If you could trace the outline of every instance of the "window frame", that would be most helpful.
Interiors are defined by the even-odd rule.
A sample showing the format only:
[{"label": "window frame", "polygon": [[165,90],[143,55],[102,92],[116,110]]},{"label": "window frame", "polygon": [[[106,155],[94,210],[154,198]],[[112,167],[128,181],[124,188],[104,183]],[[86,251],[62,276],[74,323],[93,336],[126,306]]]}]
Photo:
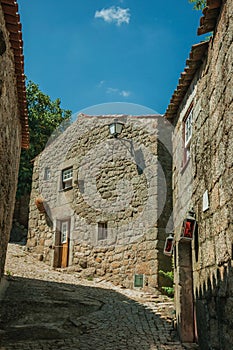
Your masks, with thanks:
[{"label": "window frame", "polygon": [[134,288],[143,288],[144,286],[145,278],[144,274],[134,274]]},{"label": "window frame", "polygon": [[[63,220],[62,219],[60,228],[61,236],[61,244],[63,244],[67,243],[67,242],[69,238],[69,220]],[[63,226],[67,227],[66,228],[65,232],[64,230],[63,232]],[[64,237],[64,233],[65,235],[65,240]]]},{"label": "window frame", "polygon": [[[187,148],[191,141],[192,136],[192,132],[193,114],[193,107],[191,107],[188,112],[184,120],[184,126],[185,130],[184,131],[185,143],[185,147]],[[188,138],[187,136],[188,133]]]},{"label": "window frame", "polygon": [[[192,102],[189,107],[183,119],[182,133],[183,147],[183,155],[182,166],[182,170],[183,172],[189,162],[190,158],[190,147],[192,138],[193,128],[193,102]],[[188,134],[188,138],[187,135],[187,126],[189,131]]]},{"label": "window frame", "polygon": [[[71,189],[73,186],[73,166],[69,167],[68,167],[64,169],[62,169],[61,174],[61,189],[64,190]],[[71,173],[70,174],[70,176],[64,177],[64,174],[68,173],[67,174]]]},{"label": "window frame", "polygon": [[101,221],[103,222],[98,222],[98,226],[97,227],[98,229],[97,234],[97,240],[100,241],[106,240],[108,236],[108,224],[109,223]]},{"label": "window frame", "polygon": [[44,172],[44,180],[48,181],[49,180],[51,179],[51,171],[50,167],[45,167]]}]

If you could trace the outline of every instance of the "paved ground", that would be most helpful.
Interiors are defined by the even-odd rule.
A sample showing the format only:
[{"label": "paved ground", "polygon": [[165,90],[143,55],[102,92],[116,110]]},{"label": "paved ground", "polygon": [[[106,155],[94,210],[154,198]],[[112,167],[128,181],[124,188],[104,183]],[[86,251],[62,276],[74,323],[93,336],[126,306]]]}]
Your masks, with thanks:
[{"label": "paved ground", "polygon": [[[53,350],[57,349],[66,350],[70,349],[75,350],[165,350],[173,349],[178,350],[187,349],[187,346],[181,344],[178,340],[172,326],[172,320],[173,304],[171,300],[163,296],[146,294],[139,291],[132,291],[119,288],[98,279],[91,281],[78,279],[74,274],[69,274],[62,270],[56,271],[36,259],[32,254],[25,251],[20,245],[10,244],[9,246],[6,267],[6,273],[8,284],[4,299],[0,301],[0,350]],[[188,349],[197,349],[194,345],[190,345]]]}]

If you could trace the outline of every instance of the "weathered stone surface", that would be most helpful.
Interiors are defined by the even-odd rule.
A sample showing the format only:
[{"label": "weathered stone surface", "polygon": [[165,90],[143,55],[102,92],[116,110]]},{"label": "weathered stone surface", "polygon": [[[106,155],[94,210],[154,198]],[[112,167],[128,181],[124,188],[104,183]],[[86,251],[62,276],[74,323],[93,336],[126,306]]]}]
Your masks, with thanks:
[{"label": "weathered stone surface", "polygon": [[17,182],[19,161],[21,146],[21,128],[19,116],[18,102],[14,61],[14,55],[10,45],[9,37],[9,33],[6,28],[3,11],[0,3],[0,86],[0,167],[0,243],[0,280],[3,274],[7,245],[9,238],[12,221],[13,212]]},{"label": "weathered stone surface", "polygon": [[[28,246],[34,250],[38,246],[47,251],[44,255],[44,261],[57,267],[61,262],[59,228],[59,220],[70,218],[69,265],[76,264],[84,270],[92,268],[93,274],[100,276],[106,273],[106,279],[115,283],[133,287],[134,281],[134,274],[145,274],[144,279],[150,281],[143,287],[149,289],[152,280],[153,289],[158,278],[153,277],[158,274],[160,269],[171,270],[171,258],[163,256],[163,249],[166,236],[166,227],[172,212],[171,193],[171,140],[168,136],[171,132],[163,118],[159,116],[138,117],[128,116],[117,116],[124,124],[123,133],[117,138],[110,138],[108,130],[108,126],[116,116],[105,116],[93,117],[80,115],[77,121],[65,131],[62,135],[43,151],[35,161],[30,207]],[[62,170],[73,166],[72,187],[64,191],[61,187],[61,178]],[[48,225],[46,214],[40,214],[34,203],[37,197],[43,197],[52,225]],[[98,223],[107,223],[107,237],[98,238]],[[50,167],[51,179],[45,181],[44,172],[46,167]],[[52,245],[55,249],[48,250]]]},{"label": "weathered stone surface", "polygon": [[[196,308],[195,318],[196,316],[198,338],[201,349],[214,349],[218,350],[233,347],[232,315],[232,247],[233,237],[231,224],[232,220],[232,191],[233,175],[232,166],[233,162],[232,149],[232,132],[233,128],[232,107],[232,93],[233,89],[232,70],[232,59],[233,45],[232,36],[233,22],[232,18],[233,8],[233,1],[227,1],[223,4],[217,26],[205,57],[203,57],[203,63],[196,75],[180,107],[175,123],[173,138],[174,161],[173,165],[174,213],[176,245],[175,267],[176,301],[177,322],[182,340],[189,334],[191,335],[189,341],[193,341],[193,332],[187,331],[187,327],[194,324],[191,315],[193,304]],[[179,242],[182,223],[188,212],[193,206],[198,225],[198,229],[192,242],[187,243]],[[193,105],[192,134],[190,149],[190,158],[187,164],[183,165],[184,149],[184,120],[191,105]],[[203,210],[203,194],[208,191],[209,206]],[[191,293],[186,293],[187,282]],[[192,290],[195,297],[192,299]]]}]

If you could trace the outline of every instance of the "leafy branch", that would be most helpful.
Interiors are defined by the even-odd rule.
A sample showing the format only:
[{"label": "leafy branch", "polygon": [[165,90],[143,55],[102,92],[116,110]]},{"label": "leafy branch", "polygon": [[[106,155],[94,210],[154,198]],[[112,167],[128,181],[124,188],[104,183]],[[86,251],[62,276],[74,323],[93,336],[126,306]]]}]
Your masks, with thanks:
[{"label": "leafy branch", "polygon": [[60,128],[61,133],[65,122],[66,126],[70,124],[71,111],[62,109],[60,106],[61,101],[58,99],[52,101],[49,96],[40,91],[39,86],[31,81],[28,81],[26,91],[27,98],[28,116],[30,139],[30,146],[28,150],[22,150],[21,154],[19,174],[18,180],[17,197],[19,197],[25,194],[29,194],[31,190],[31,186],[33,167],[33,159],[43,150],[51,135],[56,128]]},{"label": "leafy branch", "polygon": [[192,7],[196,10],[203,10],[206,6],[206,0],[189,0],[189,2],[194,4],[194,7]]}]

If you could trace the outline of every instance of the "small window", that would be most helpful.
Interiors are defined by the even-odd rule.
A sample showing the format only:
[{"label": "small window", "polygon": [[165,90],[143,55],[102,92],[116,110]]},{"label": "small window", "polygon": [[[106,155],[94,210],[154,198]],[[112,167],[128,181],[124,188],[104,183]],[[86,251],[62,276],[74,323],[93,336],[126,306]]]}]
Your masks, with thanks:
[{"label": "small window", "polygon": [[49,167],[46,167],[44,173],[44,180],[50,180],[51,178],[51,172]]},{"label": "small window", "polygon": [[135,274],[134,277],[134,287],[139,287],[137,288],[141,287],[142,289],[144,282],[144,275],[142,274]]},{"label": "small window", "polygon": [[185,147],[187,147],[190,142],[192,135],[192,121],[193,115],[193,111],[192,108],[188,115],[186,119],[185,120]]},{"label": "small window", "polygon": [[62,171],[62,188],[64,189],[71,188],[72,186],[73,173],[73,169],[72,167],[67,169],[66,169]]},{"label": "small window", "polygon": [[184,168],[186,164],[187,164],[190,158],[190,147],[192,135],[192,131],[193,115],[193,109],[191,106],[183,122],[183,138],[184,148],[183,165]]},{"label": "small window", "polygon": [[99,222],[98,225],[98,240],[102,240],[107,239],[107,222]]},{"label": "small window", "polygon": [[69,223],[68,221],[65,221],[61,222],[61,243],[66,243],[68,239],[69,227]]}]

